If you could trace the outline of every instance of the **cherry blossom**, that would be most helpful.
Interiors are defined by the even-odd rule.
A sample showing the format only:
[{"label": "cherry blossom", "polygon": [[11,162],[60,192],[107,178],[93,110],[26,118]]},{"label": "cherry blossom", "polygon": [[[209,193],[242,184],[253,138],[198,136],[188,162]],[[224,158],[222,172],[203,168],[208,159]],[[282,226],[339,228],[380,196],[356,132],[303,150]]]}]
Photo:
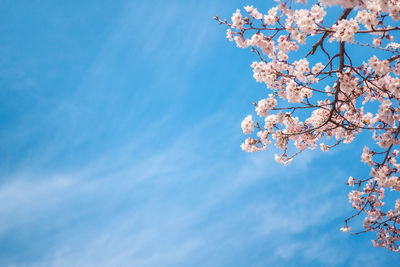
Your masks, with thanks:
[{"label": "cherry blossom", "polygon": [[[288,164],[303,151],[319,148],[326,153],[339,145],[351,143],[363,131],[371,132],[371,142],[362,149],[360,161],[370,170],[367,177],[357,174],[348,178],[346,183],[351,189],[347,197],[355,212],[345,220],[341,231],[356,234],[367,232],[376,232],[376,239],[371,242],[376,247],[383,247],[396,252],[400,251],[400,198],[394,203],[384,201],[388,195],[396,195],[400,190],[400,168],[398,147],[400,143],[400,43],[396,42],[395,33],[400,31],[398,24],[400,9],[400,0],[333,0],[305,1],[277,1],[276,5],[267,10],[259,10],[253,6],[245,6],[242,14],[240,8],[234,12],[230,21],[214,17],[218,22],[227,26],[226,37],[238,47],[250,49],[258,59],[250,65],[255,80],[265,85],[269,92],[261,99],[254,101],[255,110],[242,121],[241,125],[243,133],[252,136],[245,139],[241,147],[245,152],[256,152],[264,150],[272,143],[283,152],[275,155],[275,160],[284,165]],[[333,23],[327,24],[324,19],[333,6],[342,8],[342,12]],[[369,49],[362,63],[353,59],[350,51],[354,51],[355,47],[362,49]],[[365,216],[362,226],[363,230],[352,231],[359,226],[348,226],[356,216]]]}]

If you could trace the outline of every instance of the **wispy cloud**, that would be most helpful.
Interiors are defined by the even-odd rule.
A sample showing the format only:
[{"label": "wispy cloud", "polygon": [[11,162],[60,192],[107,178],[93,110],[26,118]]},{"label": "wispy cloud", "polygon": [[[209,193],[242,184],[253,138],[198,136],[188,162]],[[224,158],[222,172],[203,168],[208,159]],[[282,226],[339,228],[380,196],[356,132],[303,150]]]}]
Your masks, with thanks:
[{"label": "wispy cloud", "polygon": [[[57,216],[57,225],[50,222],[41,225],[47,231],[65,232],[53,241],[56,245],[50,249],[43,246],[41,250],[43,261],[36,262],[37,266],[92,266],[126,265],[151,266],[184,264],[206,256],[216,249],[221,251],[219,255],[207,260],[211,265],[223,264],[229,252],[225,247],[240,242],[252,243],[251,239],[268,239],[277,232],[284,232],[288,235],[301,232],[316,224],[328,215],[326,211],[333,208],[329,203],[312,204],[318,197],[330,191],[317,188],[314,195],[300,196],[290,199],[283,207],[281,201],[286,200],[274,192],[277,182],[293,183],[286,192],[293,195],[294,173],[304,172],[308,165],[303,163],[295,164],[283,175],[276,175],[282,171],[269,155],[249,155],[238,165],[218,165],[206,160],[198,160],[197,149],[200,144],[193,143],[189,148],[185,144],[186,139],[200,140],[200,136],[216,124],[221,117],[215,116],[182,133],[173,144],[162,151],[146,158],[130,158],[129,150],[124,150],[99,160],[74,173],[53,174],[39,180],[35,179],[39,174],[25,173],[0,189],[0,199],[15,204],[2,210],[2,217],[9,219],[3,223],[3,230],[17,225],[17,229],[39,223],[49,217]],[[248,201],[242,195],[251,193],[258,185],[266,189],[261,199]],[[233,229],[247,227],[245,231],[232,234]],[[284,253],[277,249],[276,254],[281,257]],[[118,164],[112,162],[115,157],[119,159]],[[305,194],[307,188],[296,193]]]}]

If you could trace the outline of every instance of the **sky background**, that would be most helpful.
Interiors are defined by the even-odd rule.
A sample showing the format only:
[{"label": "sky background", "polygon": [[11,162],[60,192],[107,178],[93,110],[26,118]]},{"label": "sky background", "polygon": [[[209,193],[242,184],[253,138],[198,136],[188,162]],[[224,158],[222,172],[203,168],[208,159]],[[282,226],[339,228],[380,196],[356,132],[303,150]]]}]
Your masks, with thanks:
[{"label": "sky background", "polygon": [[[326,154],[316,150],[302,154],[291,165],[284,167],[273,161],[274,147],[263,153],[249,154],[241,151],[240,146],[245,137],[241,132],[240,123],[247,114],[253,112],[252,102],[265,97],[267,92],[264,86],[255,82],[250,65],[256,58],[247,50],[238,49],[225,38],[225,28],[211,19],[217,14],[222,18],[230,18],[235,9],[251,3],[264,12],[274,1],[203,0],[66,1],[48,0],[0,0],[0,266],[394,266],[400,263],[400,256],[385,249],[373,248],[370,241],[375,235],[350,236],[339,231],[344,219],[354,213],[346,197],[350,189],[345,184],[349,175],[358,176],[368,174],[368,168],[359,162],[363,142],[370,142],[368,134],[359,136],[356,142]],[[360,219],[351,225],[360,230]]]}]

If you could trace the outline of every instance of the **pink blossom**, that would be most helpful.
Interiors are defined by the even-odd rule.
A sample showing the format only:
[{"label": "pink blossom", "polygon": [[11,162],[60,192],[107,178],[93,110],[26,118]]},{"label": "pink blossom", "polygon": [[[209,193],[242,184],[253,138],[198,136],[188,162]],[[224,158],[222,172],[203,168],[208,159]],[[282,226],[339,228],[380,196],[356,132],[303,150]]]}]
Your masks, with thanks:
[{"label": "pink blossom", "polygon": [[348,185],[350,186],[354,186],[354,179],[351,175],[348,180]]},{"label": "pink blossom", "polygon": [[350,232],[351,230],[351,228],[347,226],[340,228],[340,231],[345,232]]},{"label": "pink blossom", "polygon": [[241,126],[244,134],[250,134],[253,130],[254,132],[254,123],[252,119],[252,117],[253,116],[249,115],[242,121]]},{"label": "pink blossom", "polygon": [[333,26],[333,28],[335,32],[333,35],[337,41],[342,42],[346,42],[353,43],[355,34],[359,29],[359,27],[357,21],[353,19],[348,20],[344,19],[343,19],[338,22],[338,24]]}]

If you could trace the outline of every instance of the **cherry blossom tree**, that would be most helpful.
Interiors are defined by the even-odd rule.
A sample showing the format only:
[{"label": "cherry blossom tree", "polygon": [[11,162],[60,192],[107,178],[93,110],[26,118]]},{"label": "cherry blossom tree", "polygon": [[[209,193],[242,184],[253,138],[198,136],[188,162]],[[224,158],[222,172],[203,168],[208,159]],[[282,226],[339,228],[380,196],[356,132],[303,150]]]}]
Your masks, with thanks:
[{"label": "cherry blossom tree", "polygon": [[[400,30],[396,25],[399,19],[400,0],[321,0],[306,4],[306,0],[294,1],[277,1],[275,6],[263,13],[252,6],[245,6],[243,11],[237,9],[229,21],[214,17],[218,22],[228,27],[226,37],[240,48],[248,48],[257,55],[258,60],[251,64],[256,81],[265,84],[269,92],[266,98],[254,103],[257,120],[251,114],[245,118],[241,125],[244,134],[250,135],[241,146],[244,151],[253,152],[265,150],[271,142],[283,152],[275,156],[275,160],[284,165],[290,163],[295,156],[308,149],[319,147],[323,151],[327,151],[343,143],[351,143],[362,130],[370,131],[373,143],[363,148],[360,161],[371,167],[369,177],[348,178],[347,185],[353,189],[349,194],[349,200],[355,210],[353,215],[344,220],[344,225],[340,230],[354,234],[372,231],[377,233],[377,238],[371,242],[377,247],[385,247],[395,252],[400,252],[400,199],[392,203],[384,204],[385,192],[392,191],[400,191],[400,163],[398,163],[399,151],[396,147],[400,145],[400,44],[395,42],[395,37]],[[359,215],[365,215],[363,231],[352,232],[349,225],[351,220]],[[361,60],[350,52],[356,49],[368,49]],[[334,21],[328,22],[327,12],[336,12],[339,6],[341,10]]]}]

